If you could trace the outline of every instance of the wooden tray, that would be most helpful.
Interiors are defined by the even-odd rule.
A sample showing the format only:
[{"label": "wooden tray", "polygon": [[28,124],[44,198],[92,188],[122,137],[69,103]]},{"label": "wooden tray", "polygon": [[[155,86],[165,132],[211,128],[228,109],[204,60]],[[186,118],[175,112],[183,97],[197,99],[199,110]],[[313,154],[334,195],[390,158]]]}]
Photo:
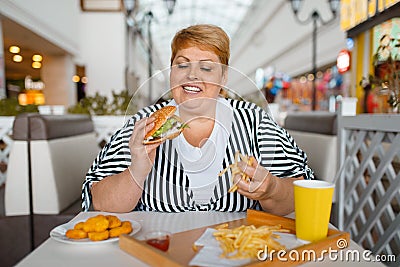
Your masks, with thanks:
[{"label": "wooden tray", "polygon": [[[204,233],[205,229],[213,226],[204,227],[174,234],[171,236],[169,250],[166,252],[161,251],[145,243],[146,241],[138,240],[133,237],[125,235],[121,236],[119,240],[119,245],[121,249],[148,264],[152,266],[167,266],[178,267],[187,266],[196,253],[193,248],[194,242]],[[273,215],[262,211],[248,210],[246,218],[228,222],[230,228],[236,227],[242,225],[253,225],[257,226],[266,225],[275,225],[280,224],[282,228],[290,230],[290,233],[295,234],[295,223],[294,219],[287,218]],[[350,234],[346,232],[342,232],[334,229],[329,229],[327,238],[320,241],[311,243],[294,248],[301,255],[302,250],[311,250],[315,251],[316,255],[321,255],[322,250],[326,250],[330,248],[333,250],[340,250],[336,243],[338,239],[345,239],[349,245],[350,239]],[[305,262],[299,260],[295,261],[288,259],[288,261],[279,261],[276,256],[273,260],[259,261],[255,261],[245,265],[249,267],[262,266],[291,266],[298,265]]]}]

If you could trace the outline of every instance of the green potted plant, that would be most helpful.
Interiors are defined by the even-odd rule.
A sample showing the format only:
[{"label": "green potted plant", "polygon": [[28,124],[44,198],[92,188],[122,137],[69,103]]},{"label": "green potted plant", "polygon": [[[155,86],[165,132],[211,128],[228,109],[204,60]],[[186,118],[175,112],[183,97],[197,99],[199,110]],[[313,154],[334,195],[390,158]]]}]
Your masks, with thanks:
[{"label": "green potted plant", "polygon": [[17,98],[13,97],[12,98],[8,98],[0,99],[0,116],[15,116],[22,113],[32,113],[39,112],[38,110],[38,106],[36,105],[20,105]]},{"label": "green potted plant", "polygon": [[[95,115],[118,115],[133,114],[136,112],[137,106],[133,103],[131,101],[132,96],[129,94],[128,90],[123,90],[117,94],[115,91],[112,91],[112,99],[110,99],[106,96],[99,94],[101,93],[96,92],[94,96],[88,96],[82,99],[75,105],[68,108],[68,113],[86,114]],[[135,98],[140,98],[139,96]]]}]

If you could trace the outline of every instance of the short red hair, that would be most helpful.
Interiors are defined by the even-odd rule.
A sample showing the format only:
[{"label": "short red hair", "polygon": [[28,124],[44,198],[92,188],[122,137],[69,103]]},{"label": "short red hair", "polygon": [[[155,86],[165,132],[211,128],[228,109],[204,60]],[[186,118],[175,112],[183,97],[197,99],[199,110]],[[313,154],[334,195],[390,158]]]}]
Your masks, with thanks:
[{"label": "short red hair", "polygon": [[208,24],[199,24],[197,25],[193,25],[181,30],[175,34],[171,44],[171,48],[172,52],[171,57],[171,65],[176,55],[179,50],[195,46],[199,47],[202,50],[211,51],[217,55],[221,63],[227,66],[229,64],[230,52],[230,40],[226,32],[219,27],[214,25]]}]

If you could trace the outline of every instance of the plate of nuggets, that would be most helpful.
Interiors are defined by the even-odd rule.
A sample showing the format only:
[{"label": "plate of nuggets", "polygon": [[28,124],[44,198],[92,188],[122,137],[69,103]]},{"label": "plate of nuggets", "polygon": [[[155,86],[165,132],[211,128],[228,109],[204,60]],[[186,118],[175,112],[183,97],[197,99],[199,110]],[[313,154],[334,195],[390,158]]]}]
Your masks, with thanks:
[{"label": "plate of nuggets", "polygon": [[82,221],[75,222],[71,222],[55,227],[50,233],[50,237],[60,242],[78,244],[94,244],[118,241],[120,235],[124,234],[133,235],[141,229],[140,223],[132,220],[120,220],[116,215],[96,215]]}]

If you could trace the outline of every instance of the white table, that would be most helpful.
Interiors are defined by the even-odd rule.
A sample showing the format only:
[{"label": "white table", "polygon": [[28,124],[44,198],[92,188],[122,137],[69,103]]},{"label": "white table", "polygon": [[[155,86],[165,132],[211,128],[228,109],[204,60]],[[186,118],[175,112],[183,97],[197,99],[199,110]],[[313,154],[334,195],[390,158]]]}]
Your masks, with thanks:
[{"label": "white table", "polygon": [[[119,248],[118,242],[99,244],[79,245],[62,243],[50,238],[42,244],[15,266],[21,267],[25,266],[29,267],[36,266],[47,267],[45,266],[69,267],[86,267],[91,266],[102,267],[119,266],[117,267],[132,266],[148,266]],[[146,231],[154,229],[164,229],[174,233],[220,223],[227,221],[244,218],[247,214],[243,213],[213,212],[195,212],[173,213],[139,212],[131,212],[133,213],[117,214],[121,219],[127,219],[134,220],[140,223],[142,227],[140,231],[134,236],[140,239]],[[369,262],[362,259],[359,262],[355,261],[333,261],[326,258],[323,262],[325,266],[385,266],[381,263],[375,262]],[[72,221],[79,221],[98,214],[98,212],[79,213]],[[361,252],[365,250],[352,241],[346,250],[356,250]],[[321,266],[321,262],[309,262],[304,266]]]}]

